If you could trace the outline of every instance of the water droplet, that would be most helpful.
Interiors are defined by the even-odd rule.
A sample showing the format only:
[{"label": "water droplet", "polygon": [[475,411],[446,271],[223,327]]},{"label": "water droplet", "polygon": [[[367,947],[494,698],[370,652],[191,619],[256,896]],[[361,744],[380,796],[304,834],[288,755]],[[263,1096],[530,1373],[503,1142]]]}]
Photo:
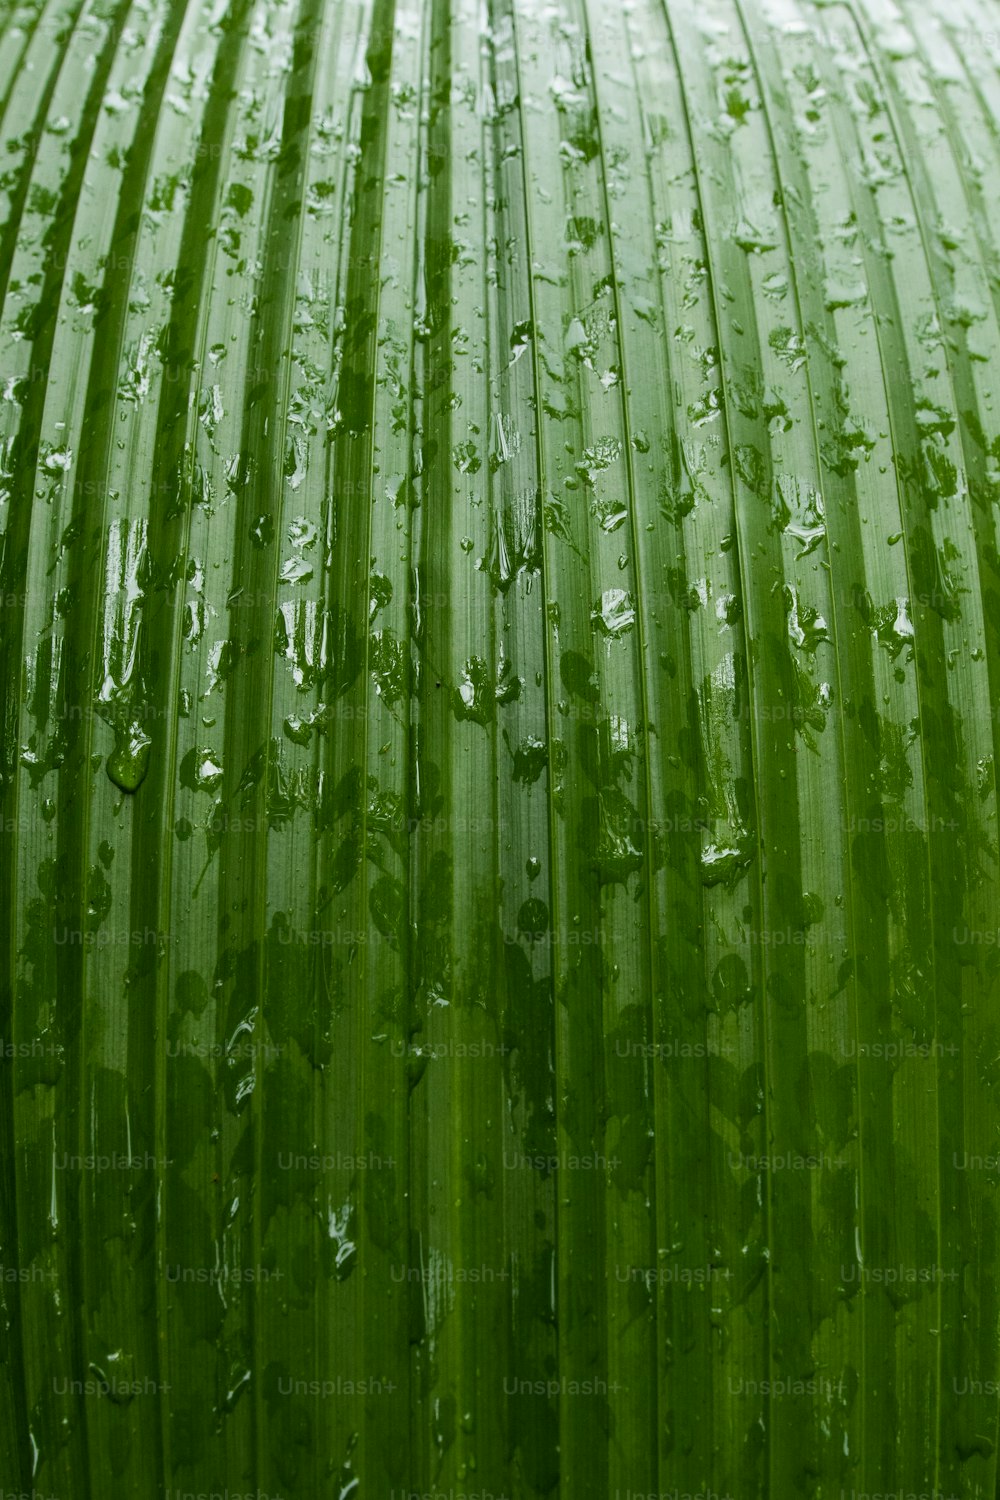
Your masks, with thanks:
[{"label": "water droplet", "polygon": [[196,748],[188,752],[183,758],[180,765],[180,779],[182,784],[192,790],[214,791],[223,780],[223,769],[212,750],[204,748]]},{"label": "water droplet", "polygon": [[744,873],[751,863],[752,855],[749,845],[749,840],[741,841],[723,845],[712,843],[704,848],[701,855],[701,876],[703,884],[710,886],[723,883],[731,885]]},{"label": "water droplet", "polygon": [[106,766],[107,772],[113,783],[126,793],[134,793],[145,778],[148,769],[151,738],[141,725],[133,721],[125,729],[117,730],[115,746],[108,758]]},{"label": "water droplet", "polygon": [[606,635],[616,636],[626,631],[635,623],[634,600],[628,591],[620,589],[610,589],[603,593],[600,600],[592,609],[591,618]]}]

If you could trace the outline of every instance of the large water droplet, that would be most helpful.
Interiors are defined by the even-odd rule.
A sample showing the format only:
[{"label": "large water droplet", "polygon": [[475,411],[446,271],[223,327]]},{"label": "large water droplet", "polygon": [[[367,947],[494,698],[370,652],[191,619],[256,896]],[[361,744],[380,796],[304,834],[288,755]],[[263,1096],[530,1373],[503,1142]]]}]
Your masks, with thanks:
[{"label": "large water droplet", "polygon": [[151,736],[134,720],[124,728],[117,730],[115,747],[109,756],[106,767],[110,779],[125,793],[134,793],[145,778],[148,770]]}]

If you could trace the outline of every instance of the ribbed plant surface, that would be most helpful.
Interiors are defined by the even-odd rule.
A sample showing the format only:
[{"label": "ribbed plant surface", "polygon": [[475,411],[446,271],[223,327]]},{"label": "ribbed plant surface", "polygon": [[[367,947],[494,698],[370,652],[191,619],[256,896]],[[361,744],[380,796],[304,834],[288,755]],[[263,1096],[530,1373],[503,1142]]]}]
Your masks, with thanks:
[{"label": "ribbed plant surface", "polygon": [[216,1492],[293,1500],[399,1500],[407,1493],[576,1499],[703,1492],[738,1500],[829,1500],[885,1490],[995,1500],[998,1423],[997,1216],[1000,920],[995,749],[1000,705],[1000,10],[984,0],[39,0],[0,8],[0,1037],[0,1476],[5,1490],[77,1500]]}]

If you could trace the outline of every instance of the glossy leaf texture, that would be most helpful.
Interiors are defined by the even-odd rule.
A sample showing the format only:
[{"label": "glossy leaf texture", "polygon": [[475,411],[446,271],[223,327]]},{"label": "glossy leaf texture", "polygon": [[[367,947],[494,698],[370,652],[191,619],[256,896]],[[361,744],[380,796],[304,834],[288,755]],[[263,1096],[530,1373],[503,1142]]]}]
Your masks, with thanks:
[{"label": "glossy leaf texture", "polygon": [[70,1499],[218,1492],[300,1500],[709,1494],[747,1500],[923,1492],[996,1500],[998,1424],[997,1214],[1000,921],[995,753],[1000,701],[1000,195],[1000,20],[983,0],[29,0],[0,7],[0,1314],[0,1475],[5,1489]]}]

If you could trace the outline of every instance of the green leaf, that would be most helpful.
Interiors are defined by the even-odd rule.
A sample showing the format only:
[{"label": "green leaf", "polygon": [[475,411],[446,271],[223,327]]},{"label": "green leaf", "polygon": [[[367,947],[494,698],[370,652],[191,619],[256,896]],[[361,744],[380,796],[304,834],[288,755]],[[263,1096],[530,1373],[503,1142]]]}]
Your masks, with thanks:
[{"label": "green leaf", "polygon": [[1000,438],[993,385],[1000,358],[997,25],[986,0],[767,6],[756,0],[231,1],[28,0],[0,9],[0,1300],[0,1471],[12,1494],[492,1495],[497,1496],[949,1494],[996,1500],[999,1411],[996,1110],[1000,929],[996,767],[1000,664]]}]

